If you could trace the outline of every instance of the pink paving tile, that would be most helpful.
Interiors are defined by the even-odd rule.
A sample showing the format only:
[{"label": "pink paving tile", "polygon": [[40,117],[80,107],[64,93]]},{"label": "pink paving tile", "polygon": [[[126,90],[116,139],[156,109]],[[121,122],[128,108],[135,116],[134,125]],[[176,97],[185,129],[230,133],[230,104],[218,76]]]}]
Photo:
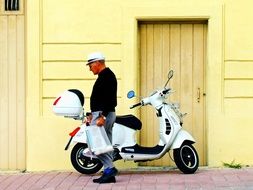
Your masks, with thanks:
[{"label": "pink paving tile", "polygon": [[47,173],[38,180],[32,187],[32,189],[37,189],[35,188],[40,189],[41,189],[45,187],[49,182],[51,180],[60,173],[58,172],[49,172]]},{"label": "pink paving tile", "polygon": [[253,181],[248,181],[247,183],[243,182],[242,184],[246,187],[251,188],[249,189],[253,190]]},{"label": "pink paving tile", "polygon": [[127,190],[140,190],[141,189],[141,185],[139,184],[129,184],[126,186]]},{"label": "pink paving tile", "polygon": [[228,182],[232,184],[236,184],[240,183],[241,180],[240,179],[237,175],[229,174],[230,175],[226,175],[224,176]]},{"label": "pink paving tile", "polygon": [[69,188],[77,181],[80,176],[80,174],[75,173],[71,172],[73,173],[69,173],[71,174],[61,182],[62,183],[58,185],[60,186],[57,186],[56,190],[64,190]]},{"label": "pink paving tile", "polygon": [[32,175],[26,174],[25,175],[17,176],[17,178],[14,183],[13,181],[9,186],[5,188],[5,190],[20,189],[21,186],[27,182],[25,181],[28,181],[30,177],[31,179]]},{"label": "pink paving tile", "polygon": [[29,190],[35,183],[36,185],[36,183],[39,179],[45,175],[45,173],[40,173],[42,174],[38,173],[36,174],[30,173],[29,175],[29,179],[22,184],[17,190]]},{"label": "pink paving tile", "polygon": [[142,190],[155,190],[156,188],[156,184],[155,183],[152,183],[148,184],[142,184],[141,187]]},{"label": "pink paving tile", "polygon": [[16,175],[11,175],[6,178],[5,179],[1,181],[0,185],[0,189],[3,190],[1,189],[6,189],[6,188],[14,183],[15,183],[16,180],[19,180],[17,179],[23,175],[14,174]]},{"label": "pink paving tile", "polygon": [[81,186],[72,186],[74,187],[70,187],[69,190],[83,190],[83,187]]},{"label": "pink paving tile", "polygon": [[112,190],[126,190],[127,189],[125,185],[113,185],[112,188]]},{"label": "pink paving tile", "polygon": [[186,189],[201,189],[201,184],[199,184],[199,183],[195,181],[196,182],[186,183],[185,184]]},{"label": "pink paving tile", "polygon": [[119,175],[121,176],[116,176],[116,184],[125,185],[127,185],[129,182],[129,177],[124,175]]},{"label": "pink paving tile", "polygon": [[185,190],[185,188],[186,190],[185,185],[181,184],[182,185],[179,184],[177,185],[171,185],[170,184],[169,189],[174,190]]},{"label": "pink paving tile", "polygon": [[135,184],[136,183],[142,183],[143,179],[144,179],[143,175],[138,174],[136,175],[132,176],[134,175],[132,175],[129,180],[129,183]]},{"label": "pink paving tile", "polygon": [[62,172],[64,173],[58,173],[58,175],[54,176],[55,177],[48,181],[48,183],[43,187],[45,188],[52,187],[56,187],[60,185],[70,174],[71,173]]},{"label": "pink paving tile", "polygon": [[238,177],[241,181],[245,182],[249,181],[253,181],[253,174],[246,173],[244,174],[238,176]]},{"label": "pink paving tile", "polygon": [[83,190],[87,190],[85,189],[90,190],[97,190],[99,186],[99,184],[95,183],[97,184],[94,183],[92,184],[88,184],[84,186],[83,185]]},{"label": "pink paving tile", "polygon": [[156,184],[156,189],[159,190],[166,190],[170,189],[169,186],[169,184]]},{"label": "pink paving tile", "polygon": [[168,176],[164,175],[161,175],[157,176],[157,184],[169,184],[170,182],[170,180]]},{"label": "pink paving tile", "polygon": [[79,177],[73,181],[73,183],[71,187],[78,187],[82,186],[82,187],[86,186],[89,182],[91,178],[90,176],[83,175],[79,175]]},{"label": "pink paving tile", "polygon": [[97,190],[111,190],[114,184],[115,183],[110,183],[108,184],[100,184],[97,188]]},{"label": "pink paving tile", "polygon": [[5,179],[9,177],[10,176],[6,175],[2,174],[1,176],[0,174],[0,185],[1,183],[1,182],[5,180]]},{"label": "pink paving tile", "polygon": [[155,175],[153,176],[152,174],[148,175],[147,174],[143,176],[143,180],[142,183],[145,184],[152,184],[156,183],[157,180]]}]

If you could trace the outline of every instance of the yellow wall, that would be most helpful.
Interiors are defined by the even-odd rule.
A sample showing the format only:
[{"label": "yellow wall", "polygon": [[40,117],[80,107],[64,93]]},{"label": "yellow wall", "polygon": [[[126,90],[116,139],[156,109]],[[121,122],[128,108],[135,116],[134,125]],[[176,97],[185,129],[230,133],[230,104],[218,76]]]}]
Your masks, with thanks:
[{"label": "yellow wall", "polygon": [[253,2],[249,0],[238,1],[226,0],[224,7],[224,19],[223,24],[224,30],[223,32],[224,46],[223,50],[224,54],[224,59],[222,69],[222,117],[217,118],[218,125],[215,123],[209,127],[210,131],[209,150],[209,160],[210,165],[217,165],[221,163],[221,161],[229,162],[234,159],[238,163],[247,164],[252,165],[253,155],[250,146],[253,142],[252,135],[253,130],[252,127],[253,121],[252,123],[251,109],[253,106],[253,93],[252,89],[253,83],[253,68],[253,38],[252,36],[253,28],[252,24],[249,24],[253,15],[250,7],[253,7]]},{"label": "yellow wall", "polygon": [[[250,112],[253,105],[252,92],[253,65],[253,43],[251,19],[253,15],[251,8],[253,4],[251,0],[236,1],[232,0],[211,0],[207,1],[197,0],[162,0],[134,1],[101,0],[93,1],[78,0],[72,1],[64,0],[60,2],[51,0],[27,0],[26,23],[27,39],[27,116],[26,120],[27,126],[27,170],[55,170],[72,169],[69,157],[70,153],[63,150],[68,138],[68,134],[79,122],[54,116],[51,111],[51,105],[54,98],[62,91],[69,88],[80,88],[86,96],[86,110],[88,110],[91,88],[95,78],[83,64],[88,53],[95,50],[100,50],[104,52],[107,58],[107,65],[115,71],[119,82],[117,114],[130,113],[128,108],[133,102],[126,99],[125,93],[130,89],[138,90],[138,83],[137,20],[190,20],[199,19],[208,21],[207,59],[206,64],[206,111],[207,161],[209,166],[219,166],[224,162],[229,162],[234,159],[238,163],[253,165],[253,155],[250,150],[253,142]],[[118,162],[119,167],[133,167],[134,163],[130,166],[123,162]]]}]

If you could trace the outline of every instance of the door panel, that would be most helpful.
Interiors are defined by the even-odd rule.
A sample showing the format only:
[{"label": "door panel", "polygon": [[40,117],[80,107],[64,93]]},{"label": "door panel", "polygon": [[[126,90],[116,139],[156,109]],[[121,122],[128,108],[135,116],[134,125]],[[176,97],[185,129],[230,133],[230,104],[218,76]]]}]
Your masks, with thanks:
[{"label": "door panel", "polygon": [[0,16],[0,88],[1,89],[0,96],[0,170],[26,170],[26,141],[25,112],[25,98],[26,100],[25,91],[25,42],[25,20],[24,16],[19,12],[15,14],[13,13],[8,13],[3,12]]},{"label": "door panel", "polygon": [[[171,95],[170,100],[174,102],[180,102],[182,112],[188,114],[184,119],[183,128],[190,132],[196,140],[195,146],[199,154],[201,166],[206,164],[205,151],[205,130],[204,119],[205,115],[204,108],[204,69],[206,38],[206,23],[139,23],[140,47],[140,62],[141,66],[140,73],[140,96],[148,96],[153,90],[162,87],[165,83],[167,78],[167,74],[170,69],[174,69],[174,76],[169,85],[175,90],[175,93]],[[140,134],[140,142],[142,146],[155,146],[159,140],[158,132],[159,128],[158,120],[153,109],[149,106],[141,108],[141,119],[143,123],[143,128]],[[140,165],[161,166],[175,165],[170,160],[169,155],[167,155],[159,160],[143,163]]]}]

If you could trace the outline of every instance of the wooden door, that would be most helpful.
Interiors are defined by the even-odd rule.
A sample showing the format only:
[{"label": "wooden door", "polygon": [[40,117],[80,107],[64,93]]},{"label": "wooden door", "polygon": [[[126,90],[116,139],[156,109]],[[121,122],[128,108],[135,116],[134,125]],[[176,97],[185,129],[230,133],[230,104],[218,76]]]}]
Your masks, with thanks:
[{"label": "wooden door", "polygon": [[[6,1],[0,0],[0,170],[26,170],[26,143],[25,110],[25,53],[25,19],[23,11],[23,1],[20,1],[19,8],[12,6],[15,10],[10,10],[10,7],[4,6],[7,1]],[[14,3],[14,1],[8,1],[10,3]]]},{"label": "wooden door", "polygon": [[[140,55],[140,92],[141,96],[147,96],[155,89],[163,87],[167,79],[167,74],[170,69],[174,69],[174,76],[169,84],[175,91],[170,98],[171,101],[180,103],[182,112],[187,114],[184,120],[183,128],[192,134],[196,141],[194,145],[199,155],[200,161],[200,165],[206,165],[205,118],[205,105],[204,96],[203,96],[205,87],[204,78],[204,72],[206,45],[206,31],[207,25],[204,23],[139,23]],[[159,133],[158,135],[159,126],[158,119],[155,114],[154,110],[149,106],[141,108],[140,114],[143,124],[143,128],[140,134],[140,143],[144,146],[155,146],[159,140]],[[168,155],[158,160],[144,163],[140,165],[157,166],[167,166],[174,165]],[[171,158],[173,156],[172,151],[170,151]]]}]

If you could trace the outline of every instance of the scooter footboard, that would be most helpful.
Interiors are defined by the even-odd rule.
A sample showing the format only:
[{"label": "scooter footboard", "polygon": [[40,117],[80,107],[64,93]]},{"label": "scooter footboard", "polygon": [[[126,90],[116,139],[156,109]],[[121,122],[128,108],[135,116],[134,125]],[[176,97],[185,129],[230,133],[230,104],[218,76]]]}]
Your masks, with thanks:
[{"label": "scooter footboard", "polygon": [[171,149],[175,149],[180,148],[180,147],[185,140],[186,142],[186,140],[191,142],[194,143],[195,143],[195,139],[186,131],[184,130],[180,130],[175,138],[175,139],[170,148]]}]

